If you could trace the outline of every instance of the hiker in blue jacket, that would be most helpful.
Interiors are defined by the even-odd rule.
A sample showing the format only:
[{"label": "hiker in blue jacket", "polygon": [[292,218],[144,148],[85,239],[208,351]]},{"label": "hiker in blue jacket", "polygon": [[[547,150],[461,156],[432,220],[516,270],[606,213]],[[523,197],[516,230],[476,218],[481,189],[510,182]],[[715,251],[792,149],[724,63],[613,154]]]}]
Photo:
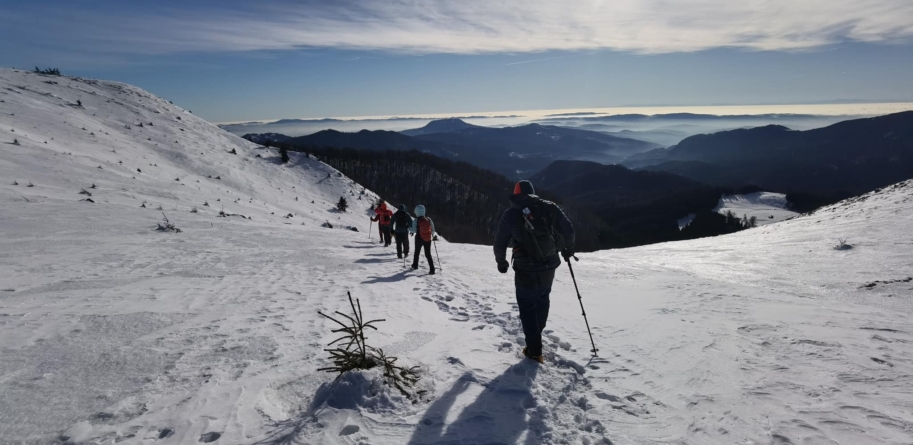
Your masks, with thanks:
[{"label": "hiker in blue jacket", "polygon": [[503,214],[498,225],[494,245],[494,253],[499,272],[506,274],[511,265],[506,258],[507,247],[513,247],[512,259],[515,276],[516,297],[526,342],[523,353],[526,357],[543,363],[541,334],[546,325],[550,303],[549,297],[556,270],[561,263],[560,255],[567,259],[574,255],[575,235],[573,225],[564,213],[555,203],[538,198],[531,182],[523,180],[516,183],[513,195],[509,197],[510,207]]}]

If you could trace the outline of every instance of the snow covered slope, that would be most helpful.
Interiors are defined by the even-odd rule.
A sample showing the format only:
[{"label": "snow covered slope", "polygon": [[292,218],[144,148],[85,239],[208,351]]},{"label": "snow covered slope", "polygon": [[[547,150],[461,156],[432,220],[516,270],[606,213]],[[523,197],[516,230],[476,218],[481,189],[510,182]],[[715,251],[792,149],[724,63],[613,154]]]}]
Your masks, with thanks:
[{"label": "snow covered slope", "polygon": [[[253,218],[256,222],[321,223],[328,221],[348,226],[358,224],[363,231],[364,213],[370,200],[360,194],[362,189],[324,164],[293,153],[290,164],[282,165],[277,153],[237,137],[145,91],[121,83],[40,75],[20,71],[0,70],[0,126],[2,133],[1,191],[22,201],[36,204],[61,201],[74,202],[88,197],[101,207],[105,205],[137,207],[145,203],[147,209],[161,208],[178,224],[190,218],[208,218],[222,211]],[[332,210],[342,193],[349,199],[355,212],[337,213]],[[194,207],[198,208],[199,215],[186,215]],[[150,210],[149,218],[162,216]],[[79,195],[83,188],[92,195]]]},{"label": "snow covered slope", "polygon": [[799,213],[788,210],[788,204],[785,194],[768,192],[756,192],[747,194],[722,196],[717,206],[714,210],[720,213],[731,211],[738,217],[746,216],[750,218],[755,216],[758,226],[766,225],[795,217]]},{"label": "snow covered slope", "polygon": [[[282,444],[671,443],[911,443],[913,437],[913,327],[911,320],[913,183],[908,182],[795,219],[728,236],[583,255],[574,266],[600,356],[592,359],[571,276],[561,269],[553,289],[544,367],[519,358],[522,340],[513,299],[512,276],[498,274],[489,247],[437,243],[443,266],[438,276],[412,270],[365,233],[319,227],[323,221],[365,227],[367,199],[357,200],[361,188],[317,161],[297,156],[290,165],[278,164],[275,152],[259,149],[143,91],[121,84],[46,77],[5,70],[0,74],[0,177],[0,443]],[[328,365],[323,347],[337,336],[317,312],[346,311],[346,291],[359,298],[366,317],[387,319],[367,339],[405,364],[422,366],[423,399],[415,404],[376,382],[376,373],[353,374],[339,380],[316,369]],[[157,232],[158,204],[183,233]],[[341,215],[328,210],[343,193],[351,198],[352,211]],[[254,218],[216,216],[221,204],[229,212]],[[852,249],[834,250],[838,238],[846,238]]]}]

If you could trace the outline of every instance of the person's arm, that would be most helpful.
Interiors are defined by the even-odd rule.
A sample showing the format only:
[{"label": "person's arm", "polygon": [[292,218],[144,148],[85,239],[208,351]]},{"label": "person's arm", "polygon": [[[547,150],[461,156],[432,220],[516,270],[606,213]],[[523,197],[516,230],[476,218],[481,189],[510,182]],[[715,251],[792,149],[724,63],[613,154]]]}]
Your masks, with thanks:
[{"label": "person's arm", "polygon": [[417,218],[411,221],[408,229],[410,234],[415,234],[417,231]]},{"label": "person's arm", "polygon": [[432,219],[428,218],[429,222],[431,226],[432,232],[432,236],[436,236],[436,232],[434,224]]},{"label": "person's arm", "polygon": [[566,249],[572,252],[575,250],[575,231],[572,223],[563,211],[556,205],[554,205],[553,214],[555,223],[557,226],[558,231],[563,237]]},{"label": "person's arm", "polygon": [[506,257],[506,251],[512,238],[512,235],[510,227],[510,216],[508,211],[503,214],[498,224],[493,247],[495,258],[498,263],[507,262]]},{"label": "person's arm", "polygon": [[374,217],[370,218],[372,222],[375,222],[379,220],[379,215],[375,215]]}]

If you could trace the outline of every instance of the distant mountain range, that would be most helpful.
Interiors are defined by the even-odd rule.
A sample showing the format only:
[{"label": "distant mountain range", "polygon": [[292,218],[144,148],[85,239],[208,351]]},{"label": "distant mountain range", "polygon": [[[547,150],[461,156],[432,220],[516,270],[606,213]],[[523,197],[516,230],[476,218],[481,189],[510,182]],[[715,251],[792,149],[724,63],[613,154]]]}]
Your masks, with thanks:
[{"label": "distant mountain range", "polygon": [[845,121],[819,129],[798,131],[775,125],[692,136],[667,149],[658,149],[631,156],[622,162],[627,166],[677,174],[712,185],[727,186],[754,184],[766,189],[781,191],[799,191],[817,193],[841,193],[850,196],[913,177],[913,110],[878,117]]},{"label": "distant mountain range", "polygon": [[258,144],[265,145],[268,143],[281,142],[285,142],[292,138],[282,134],[276,133],[262,133],[258,134],[250,134],[244,135],[244,138]]},{"label": "distant mountain range", "polygon": [[758,114],[752,115],[722,115],[687,113],[673,113],[649,115],[641,114],[622,114],[595,116],[590,113],[580,113],[576,114],[550,115],[542,120],[550,120],[556,118],[572,118],[577,120],[607,122],[637,122],[652,121],[656,122],[667,121],[756,121],[763,120],[767,121],[808,119],[812,120],[821,119],[820,115],[795,114],[783,113]]},{"label": "distant mountain range", "polygon": [[435,120],[420,128],[401,131],[401,133],[410,136],[418,136],[430,134],[451,132],[471,128],[479,128],[478,126],[469,124],[462,120],[457,118],[452,118],[446,119]]},{"label": "distant mountain range", "polygon": [[[325,130],[310,135],[286,139],[285,142],[300,148],[317,147],[353,148],[367,150],[415,150],[464,161],[502,174],[511,179],[528,176],[542,169],[555,160],[562,159],[590,160],[605,163],[616,163],[632,155],[659,148],[657,144],[590,131],[532,124],[517,127],[495,128],[471,125],[459,119],[446,119],[431,122],[424,127],[401,132],[364,130],[352,133]],[[260,134],[249,134],[244,137],[251,140],[270,139]]]}]

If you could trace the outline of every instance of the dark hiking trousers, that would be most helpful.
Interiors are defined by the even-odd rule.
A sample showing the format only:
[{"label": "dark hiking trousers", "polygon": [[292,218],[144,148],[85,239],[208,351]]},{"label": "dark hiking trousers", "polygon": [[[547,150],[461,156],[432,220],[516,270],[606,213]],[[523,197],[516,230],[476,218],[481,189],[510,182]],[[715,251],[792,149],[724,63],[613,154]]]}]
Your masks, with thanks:
[{"label": "dark hiking trousers", "polygon": [[434,271],[435,267],[431,253],[431,241],[424,241],[419,234],[415,234],[415,244],[414,259],[412,267],[417,270],[421,252],[423,248],[424,250],[425,257],[429,265],[430,271]]},{"label": "dark hiking trousers", "polygon": [[404,255],[408,256],[410,249],[410,244],[408,236],[408,232],[395,232],[395,237],[397,253],[398,257]]},{"label": "dark hiking trousers", "polygon": [[545,328],[548,316],[550,304],[549,297],[555,274],[555,269],[538,272],[515,272],[516,296],[520,319],[525,337],[528,355],[533,356],[542,355],[542,332]]},{"label": "dark hiking trousers", "polygon": [[391,244],[391,233],[392,229],[390,225],[389,224],[387,225],[382,225],[381,228],[383,236],[382,237],[382,241],[384,242],[384,246],[390,246]]}]

